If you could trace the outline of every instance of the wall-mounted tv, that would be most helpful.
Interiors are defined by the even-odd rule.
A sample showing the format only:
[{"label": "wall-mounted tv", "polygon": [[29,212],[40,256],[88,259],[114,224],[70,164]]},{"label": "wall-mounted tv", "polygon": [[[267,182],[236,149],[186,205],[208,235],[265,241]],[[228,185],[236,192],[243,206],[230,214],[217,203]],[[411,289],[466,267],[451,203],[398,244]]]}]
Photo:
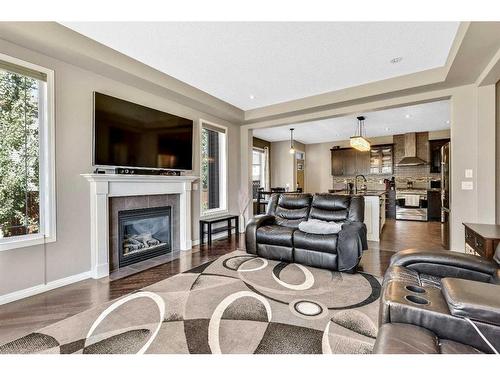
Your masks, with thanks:
[{"label": "wall-mounted tv", "polygon": [[95,166],[105,166],[139,168],[151,168],[181,170],[192,170],[193,120],[184,118],[103,94],[94,91],[94,158],[93,162]]}]

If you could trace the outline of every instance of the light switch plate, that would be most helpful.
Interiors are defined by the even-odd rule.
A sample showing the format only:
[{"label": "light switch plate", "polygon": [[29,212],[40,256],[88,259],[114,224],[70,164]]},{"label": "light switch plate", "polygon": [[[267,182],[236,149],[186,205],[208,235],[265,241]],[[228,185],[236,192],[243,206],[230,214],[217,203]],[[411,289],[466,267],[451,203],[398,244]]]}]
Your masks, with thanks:
[{"label": "light switch plate", "polygon": [[473,190],[473,182],[471,181],[463,181],[462,180],[461,185],[462,190]]},{"label": "light switch plate", "polygon": [[471,169],[466,169],[465,172],[465,178],[473,178],[473,170]]},{"label": "light switch plate", "polygon": [[193,183],[192,185],[192,189],[195,191],[198,190],[198,183]]}]

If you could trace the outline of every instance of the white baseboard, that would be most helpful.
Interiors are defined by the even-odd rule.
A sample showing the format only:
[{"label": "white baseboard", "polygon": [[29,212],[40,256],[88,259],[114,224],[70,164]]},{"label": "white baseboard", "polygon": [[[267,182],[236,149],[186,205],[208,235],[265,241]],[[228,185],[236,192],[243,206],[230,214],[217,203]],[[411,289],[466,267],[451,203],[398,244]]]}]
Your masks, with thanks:
[{"label": "white baseboard", "polygon": [[38,294],[45,292],[80,281],[87,279],[91,277],[91,271],[86,272],[60,279],[49,282],[46,284],[41,284],[28,288],[0,296],[0,305],[6,304],[11,302],[32,296]]},{"label": "white baseboard", "polygon": [[[227,232],[219,232],[221,233],[214,234],[212,237],[212,241],[220,239],[227,238],[228,237]],[[192,241],[192,245],[195,246],[200,244],[200,240],[198,239]],[[234,228],[231,232],[232,234],[236,234],[236,232]],[[205,244],[207,244],[207,237],[205,237],[204,245]]]}]

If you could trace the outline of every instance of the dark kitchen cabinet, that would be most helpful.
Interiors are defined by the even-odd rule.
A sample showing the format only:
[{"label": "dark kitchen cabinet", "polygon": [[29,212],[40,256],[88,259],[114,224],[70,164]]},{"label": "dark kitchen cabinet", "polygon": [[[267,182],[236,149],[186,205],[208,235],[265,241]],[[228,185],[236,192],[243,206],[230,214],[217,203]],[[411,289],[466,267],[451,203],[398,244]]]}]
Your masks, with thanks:
[{"label": "dark kitchen cabinet", "polygon": [[430,173],[441,173],[441,147],[450,141],[450,139],[441,139],[439,140],[429,140],[429,153],[430,169]]},{"label": "dark kitchen cabinet", "polygon": [[344,174],[348,176],[350,176],[358,174],[357,171],[357,155],[358,151],[354,149],[346,149],[344,153]]},{"label": "dark kitchen cabinet", "polygon": [[356,169],[357,173],[355,174],[359,174],[368,175],[370,172],[370,153],[368,152],[362,152],[356,151],[357,156],[356,161]]},{"label": "dark kitchen cabinet", "polygon": [[332,149],[331,152],[331,172],[332,176],[343,176],[344,174],[343,164],[344,162],[344,149]]},{"label": "dark kitchen cabinet", "polygon": [[369,169],[370,158],[369,153],[358,151],[352,148],[347,148],[341,149],[331,149],[331,172],[332,176],[353,176],[359,174],[369,174]]},{"label": "dark kitchen cabinet", "polygon": [[428,204],[427,211],[428,221],[440,221],[441,217],[441,194],[440,190],[431,190],[427,191],[427,206]]},{"label": "dark kitchen cabinet", "polygon": [[332,176],[354,176],[358,174],[368,175],[371,174],[392,174],[393,158],[392,145],[385,145],[381,146],[373,146],[371,151],[363,152],[350,148],[335,148],[331,149],[331,172]]}]

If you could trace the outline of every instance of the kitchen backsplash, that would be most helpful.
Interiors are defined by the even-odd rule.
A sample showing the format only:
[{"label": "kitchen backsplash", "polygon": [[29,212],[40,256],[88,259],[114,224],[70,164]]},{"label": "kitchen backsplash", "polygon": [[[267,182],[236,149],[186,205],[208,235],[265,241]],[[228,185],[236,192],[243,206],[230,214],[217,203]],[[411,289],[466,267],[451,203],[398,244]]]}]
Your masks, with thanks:
[{"label": "kitchen backsplash", "polygon": [[[397,189],[402,189],[407,187],[407,182],[411,180],[414,189],[428,189],[432,180],[440,180],[440,174],[434,173],[429,173],[429,166],[417,166],[415,167],[395,167],[395,173],[394,175]],[[383,182],[384,179],[390,179],[393,175],[383,175],[369,176],[368,174],[366,184],[368,190],[385,190],[385,185]],[[333,177],[333,188],[337,190],[344,189],[346,183],[349,182],[354,183],[354,176],[352,177]],[[362,179],[357,179],[360,184]]]}]

